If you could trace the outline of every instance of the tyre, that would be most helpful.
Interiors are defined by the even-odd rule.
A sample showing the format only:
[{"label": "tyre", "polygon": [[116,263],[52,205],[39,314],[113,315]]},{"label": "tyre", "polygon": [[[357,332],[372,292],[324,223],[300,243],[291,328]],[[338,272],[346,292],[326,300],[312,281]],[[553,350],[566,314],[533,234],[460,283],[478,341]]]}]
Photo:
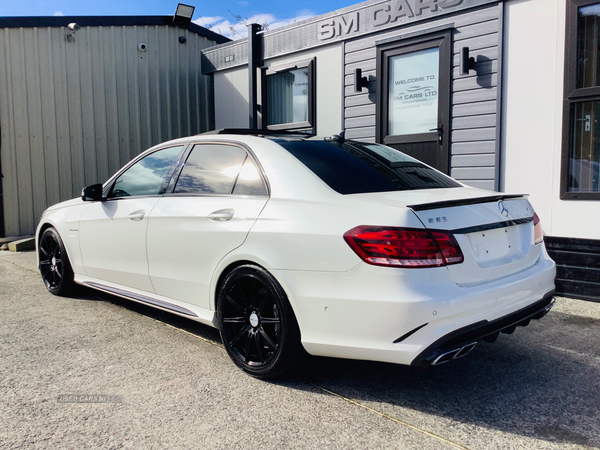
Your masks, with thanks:
[{"label": "tyre", "polygon": [[45,285],[49,292],[54,295],[63,296],[72,291],[74,284],[74,275],[63,243],[57,231],[53,228],[48,228],[43,233],[40,239],[38,249],[40,272]]},{"label": "tyre", "polygon": [[221,336],[227,352],[236,365],[249,374],[259,379],[271,379],[292,371],[300,364],[306,355],[300,340],[300,331],[293,311],[282,288],[270,273],[256,265],[243,265],[236,268],[227,275],[219,291],[217,310]]}]

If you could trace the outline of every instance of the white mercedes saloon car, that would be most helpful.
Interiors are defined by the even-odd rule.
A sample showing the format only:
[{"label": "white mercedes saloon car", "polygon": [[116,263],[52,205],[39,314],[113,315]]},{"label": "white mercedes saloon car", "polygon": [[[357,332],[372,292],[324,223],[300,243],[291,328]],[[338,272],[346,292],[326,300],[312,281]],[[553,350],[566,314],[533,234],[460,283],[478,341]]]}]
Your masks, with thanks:
[{"label": "white mercedes saloon car", "polygon": [[433,366],[467,355],[480,341],[495,342],[500,332],[509,333],[545,315],[553,305],[555,266],[545,249],[541,224],[526,196],[504,194],[469,187],[396,150],[379,144],[355,142],[336,135],[325,139],[295,135],[253,135],[247,130],[231,130],[173,140],[156,146],[139,155],[105,183],[85,187],[81,197],[52,206],[43,213],[36,235],[38,262],[43,280],[50,293],[63,296],[78,284],[136,301],[219,328],[227,354],[241,369],[258,378],[273,378],[296,368],[306,354],[420,366]]}]

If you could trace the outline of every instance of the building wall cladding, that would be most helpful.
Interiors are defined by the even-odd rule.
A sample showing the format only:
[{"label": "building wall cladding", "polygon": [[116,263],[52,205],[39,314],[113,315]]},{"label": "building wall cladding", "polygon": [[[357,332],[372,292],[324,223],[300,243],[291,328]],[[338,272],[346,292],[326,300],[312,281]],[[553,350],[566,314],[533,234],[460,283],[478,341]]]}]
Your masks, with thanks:
[{"label": "building wall cladding", "polygon": [[[212,96],[209,77],[201,74],[200,50],[216,44],[213,40],[184,29],[161,25],[147,26],[83,26],[74,33],[65,27],[0,28],[0,95],[1,157],[5,236],[33,234],[43,210],[48,206],[79,195],[84,186],[105,181],[124,164],[142,151],[162,141],[206,131],[210,128]],[[146,52],[137,50],[140,43],[146,43]],[[179,36],[186,36],[186,44],[179,43]]]},{"label": "building wall cladding", "polygon": [[[487,189],[495,189],[496,155],[497,80],[501,7],[497,5],[443,17],[436,20],[412,26],[407,26],[345,42],[345,94],[344,121],[347,137],[374,142],[376,133],[376,42],[390,38],[399,37],[443,26],[452,26],[453,48],[452,90],[451,109],[452,125],[450,155],[451,176],[471,186]],[[476,62],[474,68],[465,76],[459,75],[459,55],[461,47],[468,47]],[[369,87],[360,93],[354,93],[354,71],[361,67],[363,75],[370,79]]]}]

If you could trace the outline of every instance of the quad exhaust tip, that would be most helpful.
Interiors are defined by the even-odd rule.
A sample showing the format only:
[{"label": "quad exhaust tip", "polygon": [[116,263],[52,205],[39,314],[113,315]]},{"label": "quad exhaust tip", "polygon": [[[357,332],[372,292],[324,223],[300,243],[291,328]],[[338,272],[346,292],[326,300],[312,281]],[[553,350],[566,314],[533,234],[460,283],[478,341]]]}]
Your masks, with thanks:
[{"label": "quad exhaust tip", "polygon": [[478,342],[473,342],[460,347],[443,353],[436,358],[431,364],[432,366],[441,364],[464,356],[474,349]]},{"label": "quad exhaust tip", "polygon": [[[518,326],[527,326],[532,320],[542,318],[549,312],[556,302],[556,298],[551,298],[548,302],[542,309],[511,324],[495,330],[481,336],[477,337],[477,341],[462,345],[446,351],[439,349],[434,351],[426,360],[414,365],[428,365],[432,366],[441,364],[464,356],[471,352],[480,340],[488,342],[495,342],[501,333],[512,334]],[[549,295],[546,295],[542,301],[546,300]],[[472,333],[470,339],[474,339]]]}]

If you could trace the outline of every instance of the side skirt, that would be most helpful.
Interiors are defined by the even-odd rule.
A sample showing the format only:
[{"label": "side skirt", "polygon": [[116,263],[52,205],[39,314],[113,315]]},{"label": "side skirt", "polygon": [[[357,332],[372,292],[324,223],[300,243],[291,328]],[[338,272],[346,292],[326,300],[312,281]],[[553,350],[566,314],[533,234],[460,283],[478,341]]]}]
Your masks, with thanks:
[{"label": "side skirt", "polygon": [[139,302],[144,303],[184,315],[194,317],[199,317],[195,313],[185,308],[159,300],[137,294],[132,293],[119,289],[101,285],[97,283],[87,282],[84,285],[116,295]]},{"label": "side skirt", "polygon": [[[206,311],[200,308],[198,312],[163,299],[159,299],[138,293],[129,291],[120,287],[111,286],[87,279],[81,280],[76,277],[76,282],[84,286],[113,295],[114,295],[172,313],[195,320],[209,326],[216,328],[215,315],[213,311]],[[191,304],[190,308],[195,308]]]}]

